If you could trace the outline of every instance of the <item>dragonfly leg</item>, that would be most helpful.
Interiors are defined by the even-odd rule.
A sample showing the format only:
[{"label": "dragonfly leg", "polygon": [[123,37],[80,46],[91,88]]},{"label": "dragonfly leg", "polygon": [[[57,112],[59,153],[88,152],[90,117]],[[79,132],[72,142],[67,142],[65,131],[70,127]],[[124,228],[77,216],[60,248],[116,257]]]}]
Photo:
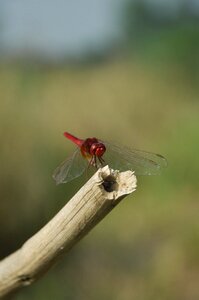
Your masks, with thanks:
[{"label": "dragonfly leg", "polygon": [[97,168],[97,160],[95,155],[93,155],[89,162],[89,167],[91,165],[92,166],[96,168]]},{"label": "dragonfly leg", "polygon": [[97,169],[103,166],[105,161],[103,161],[105,160],[101,158],[103,157],[99,157],[95,155],[93,155],[89,162],[88,169],[90,165],[91,166],[92,166]]},{"label": "dragonfly leg", "polygon": [[100,166],[103,166],[105,162],[105,161],[102,157],[98,157],[99,163],[100,161]]},{"label": "dragonfly leg", "polygon": [[97,168],[97,159],[95,154],[93,157],[94,163],[94,167]]}]

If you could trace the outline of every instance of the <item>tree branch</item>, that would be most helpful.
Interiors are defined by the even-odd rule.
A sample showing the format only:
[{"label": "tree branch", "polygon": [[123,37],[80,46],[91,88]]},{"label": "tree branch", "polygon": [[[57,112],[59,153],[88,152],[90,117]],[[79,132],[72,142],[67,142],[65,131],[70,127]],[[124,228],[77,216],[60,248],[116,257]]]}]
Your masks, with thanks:
[{"label": "tree branch", "polygon": [[107,214],[119,203],[121,199],[135,190],[136,186],[136,178],[131,171],[124,172],[120,173],[112,170],[107,166],[102,169],[99,169],[94,175],[78,192],[58,213],[55,217],[38,232],[34,236],[27,240],[21,248],[0,262],[0,297],[5,296],[22,287],[29,285],[37,279],[53,265],[58,259],[62,255],[71,248],[84,236]]}]

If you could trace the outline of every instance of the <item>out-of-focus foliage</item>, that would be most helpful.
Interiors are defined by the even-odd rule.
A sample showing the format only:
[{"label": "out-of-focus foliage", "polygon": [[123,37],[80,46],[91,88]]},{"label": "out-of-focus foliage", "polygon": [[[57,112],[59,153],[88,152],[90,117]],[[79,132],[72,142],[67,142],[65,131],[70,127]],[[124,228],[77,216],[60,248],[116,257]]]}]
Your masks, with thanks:
[{"label": "out-of-focus foliage", "polygon": [[15,299],[67,299],[158,299],[183,299],[195,300],[198,296],[199,263],[198,206],[198,170],[199,166],[198,153],[199,149],[198,134],[199,127],[198,116],[198,105],[199,88],[192,89],[181,71],[171,64],[162,70],[147,67],[142,64],[126,60],[95,67],[74,68],[24,67],[2,66],[0,71],[1,93],[0,127],[1,149],[0,161],[1,165],[0,179],[1,201],[0,219],[1,253],[2,257],[14,250],[43,225],[64,205],[81,185],[81,179],[66,185],[56,186],[51,178],[51,174],[56,165],[73,152],[74,146],[62,136],[62,131],[67,130],[81,137],[95,136],[130,146],[161,153],[166,156],[169,162],[169,168],[160,176],[138,178],[138,190],[123,202],[74,249],[66,257],[63,262],[51,271],[35,285],[19,293]]},{"label": "out-of-focus foliage", "polygon": [[191,78],[195,84],[195,76],[199,77],[199,61],[198,57],[199,49],[199,13],[193,10],[189,1],[183,1],[176,12],[161,10],[158,4],[152,8],[150,4],[145,1],[129,1],[124,14],[125,26],[130,47],[134,54],[138,54],[145,60],[156,64],[157,62],[166,63],[171,63],[180,65]]}]

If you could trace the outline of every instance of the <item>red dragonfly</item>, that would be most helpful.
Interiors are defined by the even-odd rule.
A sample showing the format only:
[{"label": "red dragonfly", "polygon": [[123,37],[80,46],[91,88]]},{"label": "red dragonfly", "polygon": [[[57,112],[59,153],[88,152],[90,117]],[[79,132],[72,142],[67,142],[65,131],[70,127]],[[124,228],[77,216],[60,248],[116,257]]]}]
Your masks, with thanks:
[{"label": "red dragonfly", "polygon": [[158,154],[133,149],[129,149],[125,147],[121,147],[104,142],[94,137],[92,138],[82,139],[78,138],[67,132],[64,132],[64,136],[78,146],[77,148],[71,157],[68,158],[59,165],[55,170],[53,174],[53,177],[57,184],[64,183],[68,182],[81,175],[89,166],[93,166],[97,169],[108,164],[111,167],[117,170],[123,171],[130,170],[135,171],[135,175],[154,175],[159,174],[161,169],[167,166],[167,162],[165,158]]}]

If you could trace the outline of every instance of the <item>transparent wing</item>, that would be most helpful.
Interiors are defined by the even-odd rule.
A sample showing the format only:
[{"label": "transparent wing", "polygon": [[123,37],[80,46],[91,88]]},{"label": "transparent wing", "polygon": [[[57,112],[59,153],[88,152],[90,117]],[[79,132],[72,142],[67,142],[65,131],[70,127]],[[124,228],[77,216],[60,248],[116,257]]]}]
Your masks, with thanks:
[{"label": "transparent wing", "polygon": [[69,158],[64,161],[57,167],[53,173],[52,177],[56,182],[56,184],[59,184],[68,182],[81,175],[85,170],[88,165],[88,162],[82,155],[79,148],[77,148],[73,155]]},{"label": "transparent wing", "polygon": [[130,170],[135,171],[135,175],[156,175],[160,173],[161,169],[167,167],[167,160],[162,156],[158,154],[143,151],[134,149],[129,149],[125,147],[121,147],[114,145],[110,144],[107,142],[103,142],[106,147],[106,151],[103,157],[104,161],[105,159],[105,164],[110,164],[110,167],[123,171]]}]

